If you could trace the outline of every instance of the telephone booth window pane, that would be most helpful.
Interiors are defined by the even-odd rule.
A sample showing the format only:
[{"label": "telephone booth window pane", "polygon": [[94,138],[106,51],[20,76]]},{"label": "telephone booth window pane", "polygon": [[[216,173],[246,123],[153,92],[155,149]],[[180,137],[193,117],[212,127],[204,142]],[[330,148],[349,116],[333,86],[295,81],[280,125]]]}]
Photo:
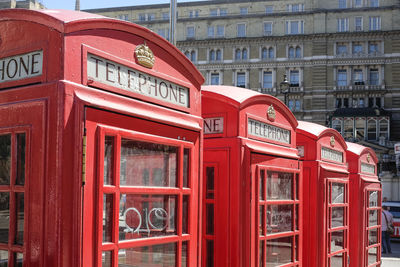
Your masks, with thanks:
[{"label": "telephone booth window pane", "polygon": [[292,231],[292,213],[293,205],[268,205],[267,208],[267,234],[274,234],[276,233]]},{"label": "telephone booth window pane", "polygon": [[268,171],[267,174],[267,200],[289,200],[293,199],[292,192],[293,177],[293,173],[287,173],[272,171]]},{"label": "telephone booth window pane", "polygon": [[331,225],[332,223],[332,228],[337,227],[344,226],[344,214],[345,208],[343,207],[332,207],[332,220]]},{"label": "telephone booth window pane", "polygon": [[176,235],[177,233],[176,227],[177,211],[177,196],[163,195],[160,196],[156,195],[151,196],[147,195],[136,195],[122,194],[120,199],[126,199],[125,209],[119,221],[119,234],[120,240],[128,240],[140,238],[146,238],[160,236]]},{"label": "telephone booth window pane", "polygon": [[263,170],[260,171],[259,188],[259,199],[261,200],[265,200],[265,171]]},{"label": "telephone booth window pane", "polygon": [[343,253],[339,254],[337,254],[329,258],[329,266],[332,267],[342,267],[343,265]]},{"label": "telephone booth window pane", "polygon": [[263,262],[264,246],[264,242],[266,241],[260,241],[259,246],[259,265],[257,266],[261,267],[263,266]]},{"label": "telephone booth window pane", "polygon": [[11,135],[7,134],[9,135],[0,135],[0,185],[9,185],[10,183],[11,162]]},{"label": "telephone booth window pane", "polygon": [[282,237],[284,238],[280,238],[269,240],[267,241],[266,256],[266,267],[273,267],[278,266],[292,262],[292,245],[293,237]]},{"label": "telephone booth window pane", "polygon": [[295,188],[296,192],[296,200],[299,200],[299,174],[296,174],[296,184]]},{"label": "telephone booth window pane", "polygon": [[16,227],[15,240],[15,244],[22,245],[23,245],[24,233],[24,193],[17,193],[15,194],[16,210]]},{"label": "telephone booth window pane", "polygon": [[369,247],[370,246],[376,244],[377,244],[378,238],[378,233],[377,229],[370,229],[368,232]]},{"label": "telephone booth window pane", "polygon": [[190,155],[190,150],[185,148],[184,150],[183,161],[183,187],[188,188],[189,186],[189,177]]},{"label": "telephone booth window pane", "polygon": [[182,215],[182,232],[183,234],[187,234],[188,232],[188,228],[189,220],[188,216],[189,212],[189,196],[183,196],[183,200]]},{"label": "telephone booth window pane", "polygon": [[114,143],[114,138],[110,136],[106,136],[105,138],[104,147],[104,185],[111,185],[113,182],[112,175],[113,171],[113,167]]},{"label": "telephone booth window pane", "polygon": [[21,253],[15,253],[14,256],[14,266],[17,267],[22,267],[23,265],[23,254]]},{"label": "telephone booth window pane", "polygon": [[369,210],[369,225],[368,225],[369,227],[373,226],[378,225],[378,210]]},{"label": "telephone booth window pane", "polygon": [[144,247],[138,247],[126,249],[120,249],[118,253],[118,267],[129,267],[146,266],[169,267],[176,267],[176,243],[169,243],[167,244],[156,245]]},{"label": "telephone booth window pane", "polygon": [[[103,242],[112,242],[112,237],[113,217],[113,195],[109,194],[104,194],[103,203]],[[122,199],[120,202],[120,207],[125,204],[124,203]]]},{"label": "telephone booth window pane", "polygon": [[181,267],[187,267],[188,265],[188,242],[186,241],[187,242],[182,242],[182,246],[181,263]]},{"label": "telephone booth window pane", "polygon": [[295,205],[295,230],[299,230],[299,205]]},{"label": "telephone booth window pane", "polygon": [[331,233],[331,241],[330,252],[332,253],[337,251],[345,249],[344,248],[344,231],[335,231]]},{"label": "telephone booth window pane", "polygon": [[207,167],[206,170],[206,190],[207,190],[206,194],[206,198],[209,199],[213,199],[214,197],[214,188],[215,168],[213,167]]},{"label": "telephone booth window pane", "polygon": [[264,211],[264,207],[265,206],[261,205],[259,207],[259,235],[265,235],[264,230],[265,221],[264,220],[265,216]]},{"label": "telephone booth window pane", "polygon": [[16,135],[17,149],[17,161],[16,180],[16,185],[24,185],[25,183],[25,155],[26,147],[25,149],[26,144],[25,139],[25,133],[21,133]]},{"label": "telephone booth window pane", "polygon": [[[120,184],[123,186],[138,186],[173,187],[177,187],[177,182],[178,148],[170,146],[159,144],[143,142],[125,139],[121,139],[121,171]],[[151,170],[146,174],[145,170]],[[153,167],[157,165],[157,169]]]},{"label": "telephone booth window pane", "polygon": [[206,234],[211,235],[215,234],[214,233],[214,204],[207,204],[206,207],[206,219],[207,217],[206,224]]},{"label": "telephone booth window pane", "polygon": [[344,184],[334,183],[332,183],[331,199],[331,203],[344,203]]},{"label": "telephone booth window pane", "polygon": [[378,207],[378,191],[369,191],[369,207]]},{"label": "telephone booth window pane", "polygon": [[8,192],[3,192],[1,193],[0,194],[0,225],[2,226],[0,229],[0,243],[8,243],[9,229],[10,212],[9,211],[9,200],[10,196]]},{"label": "telephone booth window pane", "polygon": [[368,250],[368,265],[372,264],[378,261],[378,258],[377,247],[375,247]]},{"label": "telephone booth window pane", "polygon": [[103,251],[102,254],[102,267],[112,267],[112,251]]},{"label": "telephone booth window pane", "polygon": [[2,250],[0,250],[0,267],[7,267],[8,265],[8,251]]},{"label": "telephone booth window pane", "polygon": [[207,250],[206,261],[206,267],[214,267],[214,241],[212,240],[207,240],[206,243]]}]

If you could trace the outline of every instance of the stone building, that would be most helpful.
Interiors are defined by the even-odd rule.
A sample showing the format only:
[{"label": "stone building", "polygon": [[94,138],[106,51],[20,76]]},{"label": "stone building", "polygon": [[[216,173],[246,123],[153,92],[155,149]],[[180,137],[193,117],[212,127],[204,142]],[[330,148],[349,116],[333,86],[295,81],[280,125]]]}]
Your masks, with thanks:
[{"label": "stone building", "polygon": [[[311,121],[335,128],[349,141],[357,142],[375,149],[381,161],[379,173],[383,183],[384,195],[390,200],[400,200],[399,166],[396,162],[393,148],[395,143],[400,141],[400,2],[396,0],[298,0],[272,1],[214,0],[210,1],[186,2],[178,3],[176,33],[177,47],[193,62],[206,78],[206,84],[219,84],[240,86],[276,96],[285,102],[299,120]],[[148,5],[86,10],[92,12],[141,24],[168,39],[169,33],[169,4]],[[284,85],[284,75],[286,75],[289,86]]]},{"label": "stone building", "polygon": [[34,0],[0,0],[0,9],[12,8],[16,8],[35,9],[45,9],[44,5],[40,2],[42,1]]}]

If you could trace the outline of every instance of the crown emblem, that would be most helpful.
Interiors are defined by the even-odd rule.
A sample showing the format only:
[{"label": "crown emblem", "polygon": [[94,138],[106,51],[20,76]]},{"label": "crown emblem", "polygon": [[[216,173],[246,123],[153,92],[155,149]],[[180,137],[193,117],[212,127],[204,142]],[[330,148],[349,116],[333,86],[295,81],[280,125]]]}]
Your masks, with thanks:
[{"label": "crown emblem", "polygon": [[330,141],[330,145],[333,147],[335,144],[335,137],[333,136],[331,136]]},{"label": "crown emblem", "polygon": [[155,58],[154,60],[154,55],[153,53],[148,46],[147,46],[145,42],[144,44],[137,46],[135,50],[135,53],[138,63],[143,66],[148,68],[152,68],[154,64]]},{"label": "crown emblem", "polygon": [[367,155],[367,161],[369,164],[371,156],[369,152]]},{"label": "crown emblem", "polygon": [[276,113],[274,108],[272,104],[271,104],[268,109],[267,112],[267,117],[270,121],[274,121],[276,117]]}]

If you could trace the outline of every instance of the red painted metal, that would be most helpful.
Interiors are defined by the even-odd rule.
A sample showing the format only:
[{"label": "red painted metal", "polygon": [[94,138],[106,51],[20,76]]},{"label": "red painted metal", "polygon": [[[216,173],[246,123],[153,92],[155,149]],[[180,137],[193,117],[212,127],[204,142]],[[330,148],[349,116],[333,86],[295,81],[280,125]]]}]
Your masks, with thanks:
[{"label": "red painted metal", "polygon": [[[300,169],[296,147],[296,139],[295,130],[298,122],[288,108],[278,98],[241,88],[226,86],[202,86],[202,109],[204,120],[204,188],[202,196],[203,210],[203,237],[202,266],[259,267],[279,261],[286,266],[302,266],[301,242],[302,238],[301,201],[299,197],[302,189]],[[267,192],[280,192],[272,188],[272,177],[277,181],[287,181],[287,188],[292,188],[287,196],[279,193],[274,200]],[[285,213],[287,220],[280,225],[275,223],[280,212]]]},{"label": "red painted metal", "polygon": [[299,121],[299,125],[296,130],[297,134],[297,146],[301,154],[301,159],[303,162],[303,204],[304,202],[303,214],[304,236],[302,245],[303,247],[303,260],[304,266],[312,267],[337,266],[348,266],[349,262],[348,253],[348,229],[349,211],[348,204],[349,194],[348,187],[349,175],[347,167],[346,154],[347,146],[343,138],[337,131],[314,123]]},{"label": "red painted metal", "polygon": [[[146,28],[130,23],[81,12],[53,10],[35,11],[33,10],[0,10],[0,136],[10,135],[15,145],[18,133],[25,133],[26,139],[26,185],[0,186],[0,192],[10,194],[10,208],[18,209],[17,193],[25,193],[23,245],[14,245],[14,234],[20,229],[17,223],[18,218],[13,212],[10,217],[10,238],[8,243],[0,243],[0,249],[8,251],[9,266],[15,266],[14,259],[23,255],[24,267],[60,266],[118,266],[119,252],[124,252],[127,260],[131,260],[140,247],[146,247],[150,266],[156,266],[152,257],[154,249],[173,249],[177,266],[199,266],[199,214],[198,199],[200,194],[202,125],[200,99],[200,86],[204,81],[200,73],[178,49]],[[171,160],[176,163],[176,186],[157,187],[125,186],[120,185],[122,140],[129,140],[160,146],[171,147],[177,154]],[[119,242],[120,204],[122,193],[128,196],[127,204],[137,196],[153,196],[153,202],[148,205],[156,205],[154,198],[161,195],[171,200],[167,210],[176,213],[176,220],[169,225],[176,232],[164,236],[135,239]],[[170,83],[189,92],[186,105],[171,102],[174,96],[154,98],[139,91],[125,90],[120,79],[118,66],[160,82]],[[114,138],[113,155],[112,184],[103,184],[105,139],[107,135]],[[115,66],[107,70],[108,82],[88,77],[91,66],[87,61],[93,55]],[[154,54],[155,62],[152,68],[140,65],[135,58],[135,49],[145,43]],[[102,242],[103,230],[103,209],[112,206],[105,220],[110,220],[112,241]],[[144,171],[144,167],[157,167],[143,164],[143,168],[124,168],[124,172]],[[18,169],[18,157],[13,157],[12,164]],[[113,201],[103,202],[108,195]],[[6,66],[5,80],[2,64]],[[124,232],[123,238],[132,237]],[[84,135],[86,139],[86,149],[83,144]],[[161,164],[160,157],[154,161]],[[86,151],[86,161],[82,158]],[[177,94],[176,99],[184,96]]]},{"label": "red painted metal", "polygon": [[350,240],[358,242],[350,242],[350,257],[352,261],[352,266],[380,266],[381,262],[381,195],[382,187],[377,175],[377,166],[378,160],[375,153],[372,149],[353,143],[347,142],[347,158],[349,166],[350,178]]}]

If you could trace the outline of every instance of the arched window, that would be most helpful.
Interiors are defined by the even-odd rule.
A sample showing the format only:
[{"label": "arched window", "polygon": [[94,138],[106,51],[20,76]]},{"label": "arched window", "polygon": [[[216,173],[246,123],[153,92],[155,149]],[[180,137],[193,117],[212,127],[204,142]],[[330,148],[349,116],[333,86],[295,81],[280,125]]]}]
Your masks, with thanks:
[{"label": "arched window", "polygon": [[268,57],[270,58],[274,58],[274,48],[270,47],[268,50]]},{"label": "arched window", "polygon": [[222,53],[220,49],[219,48],[216,52],[216,59],[217,61],[221,61],[222,59]]},{"label": "arched window", "polygon": [[242,51],[242,59],[245,60],[247,59],[247,50],[245,47]]},{"label": "arched window", "polygon": [[212,49],[209,53],[209,60],[211,61],[215,61],[215,51],[213,50]]},{"label": "arched window", "polygon": [[295,50],[294,47],[289,47],[289,58],[294,58],[295,54]]},{"label": "arched window", "polygon": [[377,138],[377,121],[375,119],[371,118],[369,118],[367,123],[368,131],[368,140],[376,140]]},{"label": "arched window", "polygon": [[342,134],[342,119],[336,118],[332,120],[332,128],[336,130],[341,134]]},{"label": "arched window", "polygon": [[186,50],[185,55],[189,60],[190,58],[190,53],[191,52],[187,51]]},{"label": "arched window", "polygon": [[346,140],[354,137],[354,119],[352,118],[345,118],[344,123],[344,137]]},{"label": "arched window", "polygon": [[300,47],[296,47],[296,56],[295,54],[296,58],[301,58],[301,48]]},{"label": "arched window", "polygon": [[268,51],[267,48],[264,47],[263,49],[262,47],[261,56],[263,60],[267,59],[268,55]]},{"label": "arched window", "polygon": [[382,136],[386,138],[387,140],[389,137],[389,124],[388,120],[383,118],[379,120],[379,137],[383,137]]},{"label": "arched window", "polygon": [[240,60],[241,58],[241,50],[240,49],[236,49],[235,52],[235,60]]},{"label": "arched window", "polygon": [[196,60],[196,53],[197,52],[193,51],[192,50],[190,60],[193,62],[197,61]]}]

